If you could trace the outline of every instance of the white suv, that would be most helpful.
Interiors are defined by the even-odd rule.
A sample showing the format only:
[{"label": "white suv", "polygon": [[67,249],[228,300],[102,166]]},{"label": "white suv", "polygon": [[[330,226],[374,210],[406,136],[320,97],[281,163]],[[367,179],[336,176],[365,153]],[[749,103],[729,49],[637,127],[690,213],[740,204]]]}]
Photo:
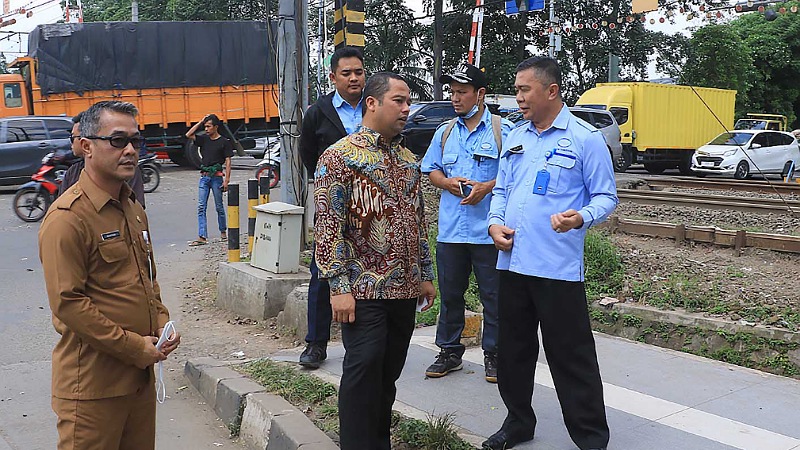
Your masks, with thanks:
[{"label": "white suv", "polygon": [[692,157],[692,170],[699,176],[704,176],[708,174],[721,174],[732,175],[737,179],[747,179],[753,174],[770,174],[785,175],[785,171],[793,164],[800,162],[800,148],[796,139],[791,133],[765,130],[735,130],[723,133],[707,144],[699,148]]}]

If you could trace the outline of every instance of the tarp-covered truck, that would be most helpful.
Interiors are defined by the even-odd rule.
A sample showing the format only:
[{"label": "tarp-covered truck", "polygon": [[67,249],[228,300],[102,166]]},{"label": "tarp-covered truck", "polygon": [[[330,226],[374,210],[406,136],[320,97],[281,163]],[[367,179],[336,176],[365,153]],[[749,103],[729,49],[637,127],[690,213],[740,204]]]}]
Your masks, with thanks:
[{"label": "tarp-covered truck", "polygon": [[21,70],[19,74],[0,75],[4,98],[0,105],[0,116],[43,115],[74,115],[100,100],[122,100],[135,104],[139,110],[138,122],[150,148],[167,154],[175,163],[199,165],[197,150],[184,137],[187,128],[209,113],[215,113],[226,123],[232,135],[238,139],[261,137],[278,129],[276,70],[267,23],[251,21],[215,22],[123,22],[40,25],[30,34],[28,56],[16,59],[9,67]]},{"label": "tarp-covered truck", "polygon": [[691,175],[691,158],[694,151],[733,126],[736,91],[719,89],[640,82],[621,82],[617,83],[601,83],[583,93],[575,106],[603,109],[610,111],[615,117],[620,127],[623,156],[620,161],[615,161],[615,169],[623,173],[631,163],[642,162],[647,172],[655,174],[662,173],[665,169],[678,167],[682,174]]}]

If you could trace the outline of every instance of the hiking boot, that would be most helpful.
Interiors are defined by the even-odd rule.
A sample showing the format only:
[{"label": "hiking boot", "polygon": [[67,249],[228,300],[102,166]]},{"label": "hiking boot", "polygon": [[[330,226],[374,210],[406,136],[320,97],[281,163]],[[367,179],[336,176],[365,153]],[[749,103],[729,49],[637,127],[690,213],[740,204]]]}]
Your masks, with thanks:
[{"label": "hiking boot", "polygon": [[497,354],[490,352],[486,352],[484,357],[485,377],[485,381],[492,383],[497,383]]},{"label": "hiking boot", "polygon": [[443,377],[450,372],[462,369],[462,358],[456,354],[442,349],[437,356],[436,360],[432,365],[428,367],[425,373],[427,377],[436,378]]},{"label": "hiking boot", "polygon": [[326,343],[321,343],[311,342],[313,343],[308,343],[305,349],[300,356],[299,360],[299,364],[304,367],[310,369],[316,369],[320,367],[323,361],[327,358],[326,347]]}]

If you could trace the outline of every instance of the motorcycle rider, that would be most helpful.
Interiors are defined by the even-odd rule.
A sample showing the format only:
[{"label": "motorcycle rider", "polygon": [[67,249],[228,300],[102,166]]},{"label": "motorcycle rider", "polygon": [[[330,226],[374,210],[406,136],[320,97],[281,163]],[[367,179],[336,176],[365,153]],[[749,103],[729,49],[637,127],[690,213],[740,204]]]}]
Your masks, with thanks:
[{"label": "motorcycle rider", "polygon": [[[70,136],[71,147],[73,155],[81,159],[73,163],[65,173],[58,192],[59,196],[77,182],[85,165],[83,151],[80,146],[80,130],[79,126],[83,112],[80,112],[72,118],[73,126]],[[146,208],[142,173],[137,165],[133,178],[127,182],[131,188],[137,201],[141,204],[143,208]]]}]

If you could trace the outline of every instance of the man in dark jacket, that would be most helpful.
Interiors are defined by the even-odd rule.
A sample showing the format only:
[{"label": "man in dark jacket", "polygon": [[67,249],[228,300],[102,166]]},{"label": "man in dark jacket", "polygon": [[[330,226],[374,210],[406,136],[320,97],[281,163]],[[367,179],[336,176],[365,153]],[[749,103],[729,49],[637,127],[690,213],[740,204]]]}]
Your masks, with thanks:
[{"label": "man in dark jacket", "polygon": [[[70,139],[73,155],[81,159],[74,162],[65,173],[58,193],[59,196],[72,186],[77,182],[85,165],[83,157],[83,151],[80,146],[80,130],[79,126],[83,113],[83,111],[72,118],[73,128],[70,135]],[[128,183],[132,190],[137,201],[145,208],[145,200],[142,173],[138,166],[135,169],[134,177]]]},{"label": "man in dark jacket", "polygon": [[[332,54],[330,79],[335,87],[334,91],[321,97],[307,111],[303,121],[300,140],[300,153],[304,165],[310,173],[314,173],[320,155],[331,145],[360,127],[362,116],[362,93],[366,78],[363,66],[363,55],[359,49],[352,47],[341,47]],[[320,280],[316,262],[313,257],[310,264],[311,278],[308,295],[308,333],[306,337],[307,346],[300,358],[300,365],[312,369],[318,368],[327,356],[326,349],[330,334],[330,326],[332,318],[328,281]]]}]

